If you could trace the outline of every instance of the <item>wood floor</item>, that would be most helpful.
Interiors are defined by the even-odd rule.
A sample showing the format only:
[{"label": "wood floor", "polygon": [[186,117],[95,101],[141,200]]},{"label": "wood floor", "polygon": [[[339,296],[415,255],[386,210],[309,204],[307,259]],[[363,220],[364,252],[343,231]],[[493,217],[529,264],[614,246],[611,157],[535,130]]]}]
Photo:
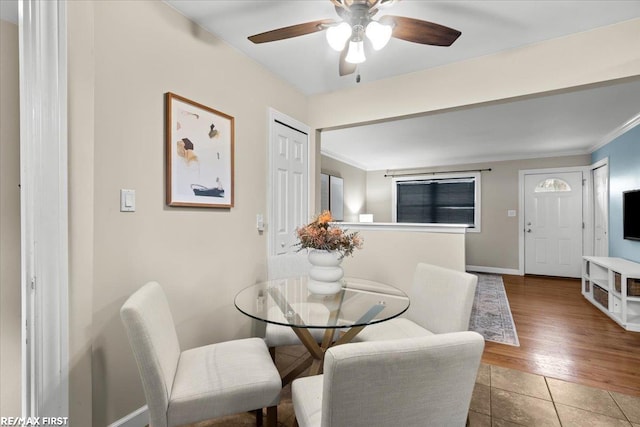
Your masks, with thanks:
[{"label": "wood floor", "polygon": [[537,374],[636,396],[640,396],[640,333],[626,331],[591,304],[585,300],[580,291],[581,284],[578,279],[563,279],[533,276],[512,276],[504,275],[503,279],[520,342],[520,348],[487,341],[482,361],[485,363]]}]

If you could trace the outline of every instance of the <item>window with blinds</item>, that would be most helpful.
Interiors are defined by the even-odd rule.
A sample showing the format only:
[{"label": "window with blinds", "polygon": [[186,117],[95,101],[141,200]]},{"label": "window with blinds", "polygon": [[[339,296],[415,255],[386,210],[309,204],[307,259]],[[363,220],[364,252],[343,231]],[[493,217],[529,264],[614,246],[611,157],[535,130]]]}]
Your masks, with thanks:
[{"label": "window with blinds", "polygon": [[454,224],[462,224],[472,229],[479,228],[479,190],[479,176],[465,176],[459,177],[395,179],[396,211],[396,222],[405,223]]}]

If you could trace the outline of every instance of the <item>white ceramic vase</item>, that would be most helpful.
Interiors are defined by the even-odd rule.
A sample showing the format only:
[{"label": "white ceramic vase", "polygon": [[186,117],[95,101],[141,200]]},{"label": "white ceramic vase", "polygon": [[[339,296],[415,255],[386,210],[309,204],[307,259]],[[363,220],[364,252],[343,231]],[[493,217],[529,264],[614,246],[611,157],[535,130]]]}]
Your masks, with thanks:
[{"label": "white ceramic vase", "polygon": [[341,280],[344,274],[343,270],[341,266],[342,260],[341,254],[336,251],[319,250],[314,249],[309,252],[308,259],[312,266],[309,272],[308,289],[311,293],[315,294],[328,295],[338,293],[342,288],[342,284]]}]

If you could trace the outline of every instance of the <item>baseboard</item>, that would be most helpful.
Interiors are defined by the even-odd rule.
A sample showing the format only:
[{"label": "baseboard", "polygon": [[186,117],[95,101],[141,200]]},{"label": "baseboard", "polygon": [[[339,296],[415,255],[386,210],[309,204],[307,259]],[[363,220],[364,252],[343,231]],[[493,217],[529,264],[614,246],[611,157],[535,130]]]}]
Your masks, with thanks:
[{"label": "baseboard", "polygon": [[466,265],[466,271],[484,273],[500,274],[515,275],[520,275],[519,270],[515,269],[511,269],[492,267],[476,266],[470,265]]},{"label": "baseboard", "polygon": [[131,413],[109,425],[108,427],[144,427],[149,425],[149,419],[148,406],[146,405]]}]

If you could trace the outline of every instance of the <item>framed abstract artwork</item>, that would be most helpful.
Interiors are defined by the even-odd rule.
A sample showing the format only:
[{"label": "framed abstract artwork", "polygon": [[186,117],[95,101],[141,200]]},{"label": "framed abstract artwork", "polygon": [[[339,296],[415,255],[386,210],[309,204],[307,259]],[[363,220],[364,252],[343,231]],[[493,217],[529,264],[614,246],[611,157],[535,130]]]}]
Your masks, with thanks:
[{"label": "framed abstract artwork", "polygon": [[169,92],[166,96],[166,201],[169,206],[224,208],[234,207],[234,118],[224,113]]}]

